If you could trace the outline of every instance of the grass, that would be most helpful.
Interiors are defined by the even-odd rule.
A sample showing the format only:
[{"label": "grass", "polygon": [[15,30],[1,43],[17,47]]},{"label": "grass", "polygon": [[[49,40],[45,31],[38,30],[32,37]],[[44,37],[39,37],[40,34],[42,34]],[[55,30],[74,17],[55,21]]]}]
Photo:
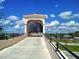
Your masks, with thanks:
[{"label": "grass", "polygon": [[[79,43],[79,40],[70,40],[62,39],[60,40],[56,40],[59,42],[70,43]],[[54,41],[53,39],[52,41]]]},{"label": "grass", "polygon": [[[79,46],[75,46],[67,45],[62,45],[64,46],[69,49],[69,50],[73,52],[74,51],[75,52],[79,52]],[[79,40],[67,40],[61,39],[63,40],[57,40],[58,42],[71,43],[79,43]],[[59,47],[61,50],[65,50],[63,47],[59,45]],[[56,42],[54,40],[51,41]]]},{"label": "grass", "polygon": [[[79,52],[79,46],[75,46],[67,45],[62,45],[64,46],[70,50],[70,51],[75,52]],[[66,50],[61,46],[59,44],[59,48],[62,50]]]}]

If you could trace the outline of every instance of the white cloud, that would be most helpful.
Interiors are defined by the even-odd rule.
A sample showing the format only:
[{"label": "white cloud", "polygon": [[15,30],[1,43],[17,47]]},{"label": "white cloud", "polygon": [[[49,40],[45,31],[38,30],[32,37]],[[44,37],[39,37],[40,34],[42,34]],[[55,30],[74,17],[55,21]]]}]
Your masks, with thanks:
[{"label": "white cloud", "polygon": [[3,21],[3,24],[6,25],[10,23],[10,20],[7,20]]},{"label": "white cloud", "polygon": [[[46,23],[46,30],[49,31],[53,29],[51,28],[56,28],[57,25],[59,25],[59,21],[55,20],[49,23]],[[52,32],[51,31],[51,33],[52,33]]]},{"label": "white cloud", "polygon": [[79,13],[75,14],[74,14],[70,17],[73,18],[79,18]]},{"label": "white cloud", "polygon": [[50,25],[50,26],[54,26],[59,25],[59,21],[55,20],[51,22]]},{"label": "white cloud", "polygon": [[66,12],[61,12],[58,16],[62,18],[63,19],[70,19],[72,14],[72,11],[64,11]]},{"label": "white cloud", "polygon": [[49,22],[48,24],[47,22],[45,26],[50,26]]},{"label": "white cloud", "polygon": [[16,29],[20,27],[20,25],[15,25],[14,28]]},{"label": "white cloud", "polygon": [[65,26],[60,26],[57,28],[62,28],[63,29],[67,27]]},{"label": "white cloud", "polygon": [[58,16],[63,19],[68,19],[79,18],[79,13],[77,13],[73,14],[72,11],[63,11],[65,12],[61,12]]},{"label": "white cloud", "polygon": [[48,15],[44,15],[46,16],[47,19],[48,17]]},{"label": "white cloud", "polygon": [[[55,20],[55,21],[53,21],[49,23],[45,24],[47,25],[46,28],[47,32],[50,33],[72,33],[76,31],[79,31],[79,26],[78,28],[79,24],[78,22],[77,24],[77,22],[73,20],[65,23],[61,23],[61,25],[60,26],[56,26],[55,27],[54,23],[57,22],[57,24],[60,24],[59,21]],[[51,26],[51,24],[54,25],[54,26]],[[53,24],[52,24],[52,23],[53,23]]]},{"label": "white cloud", "polygon": [[61,22],[61,26],[79,26],[79,23],[78,23],[74,21],[68,21],[70,22],[62,23]]},{"label": "white cloud", "polygon": [[78,30],[78,28],[76,27],[71,28],[74,30]]},{"label": "white cloud", "polygon": [[24,20],[19,20],[14,23],[22,25],[24,24]]},{"label": "white cloud", "polygon": [[0,24],[2,24],[2,21],[0,19]]},{"label": "white cloud", "polygon": [[66,24],[65,23],[61,23],[61,26],[65,26]]},{"label": "white cloud", "polygon": [[49,16],[54,18],[55,16],[56,15],[52,14]]},{"label": "white cloud", "polygon": [[23,29],[25,27],[21,26],[20,28]]},{"label": "white cloud", "polygon": [[74,24],[78,26],[79,26],[79,23]]},{"label": "white cloud", "polygon": [[0,0],[0,3],[5,2],[5,0]]},{"label": "white cloud", "polygon": [[6,18],[9,20],[14,21],[16,21],[20,19],[16,16],[10,16]]},{"label": "white cloud", "polygon": [[55,20],[49,23],[46,23],[46,27],[49,27],[59,25],[59,21]]},{"label": "white cloud", "polygon": [[14,25],[15,24],[11,22],[10,25]]},{"label": "white cloud", "polygon": [[72,26],[76,25],[76,22],[74,21],[70,21],[65,24],[68,26]]},{"label": "white cloud", "polygon": [[14,29],[23,29],[25,27],[20,25],[18,25],[18,24],[14,26]]}]

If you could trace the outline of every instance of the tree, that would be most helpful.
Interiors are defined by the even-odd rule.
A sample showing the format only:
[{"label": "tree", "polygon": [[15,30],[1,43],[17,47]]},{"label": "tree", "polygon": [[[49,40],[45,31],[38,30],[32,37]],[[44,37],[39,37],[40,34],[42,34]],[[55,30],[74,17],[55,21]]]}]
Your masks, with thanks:
[{"label": "tree", "polygon": [[78,36],[79,38],[79,31],[76,31],[74,34],[74,36]]},{"label": "tree", "polygon": [[4,16],[4,1],[6,0],[1,0],[0,3],[0,39],[4,38],[5,34],[4,36],[3,30],[3,27],[2,20]]}]

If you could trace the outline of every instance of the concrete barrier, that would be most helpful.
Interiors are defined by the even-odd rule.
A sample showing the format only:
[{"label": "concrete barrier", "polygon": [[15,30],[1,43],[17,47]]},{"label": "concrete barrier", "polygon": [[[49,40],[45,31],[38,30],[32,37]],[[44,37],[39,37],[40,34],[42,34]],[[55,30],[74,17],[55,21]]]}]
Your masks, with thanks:
[{"label": "concrete barrier", "polygon": [[16,37],[6,40],[0,40],[0,50],[1,50],[8,47],[13,45],[27,37],[27,35],[24,35]]}]

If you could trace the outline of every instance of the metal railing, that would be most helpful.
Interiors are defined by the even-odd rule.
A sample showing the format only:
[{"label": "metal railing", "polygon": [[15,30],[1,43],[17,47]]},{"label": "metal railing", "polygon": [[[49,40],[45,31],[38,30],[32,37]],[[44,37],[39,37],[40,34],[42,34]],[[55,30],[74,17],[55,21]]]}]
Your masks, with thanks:
[{"label": "metal railing", "polygon": [[68,52],[76,59],[79,59],[79,56],[78,56],[66,47],[64,46],[56,40],[54,38],[54,40],[56,44],[52,43],[52,37],[46,37],[51,40],[50,41],[49,43],[52,44],[50,45],[54,47],[55,51],[59,53],[62,57],[63,59],[67,59],[65,55],[62,54],[59,48],[59,44],[61,46]]}]

